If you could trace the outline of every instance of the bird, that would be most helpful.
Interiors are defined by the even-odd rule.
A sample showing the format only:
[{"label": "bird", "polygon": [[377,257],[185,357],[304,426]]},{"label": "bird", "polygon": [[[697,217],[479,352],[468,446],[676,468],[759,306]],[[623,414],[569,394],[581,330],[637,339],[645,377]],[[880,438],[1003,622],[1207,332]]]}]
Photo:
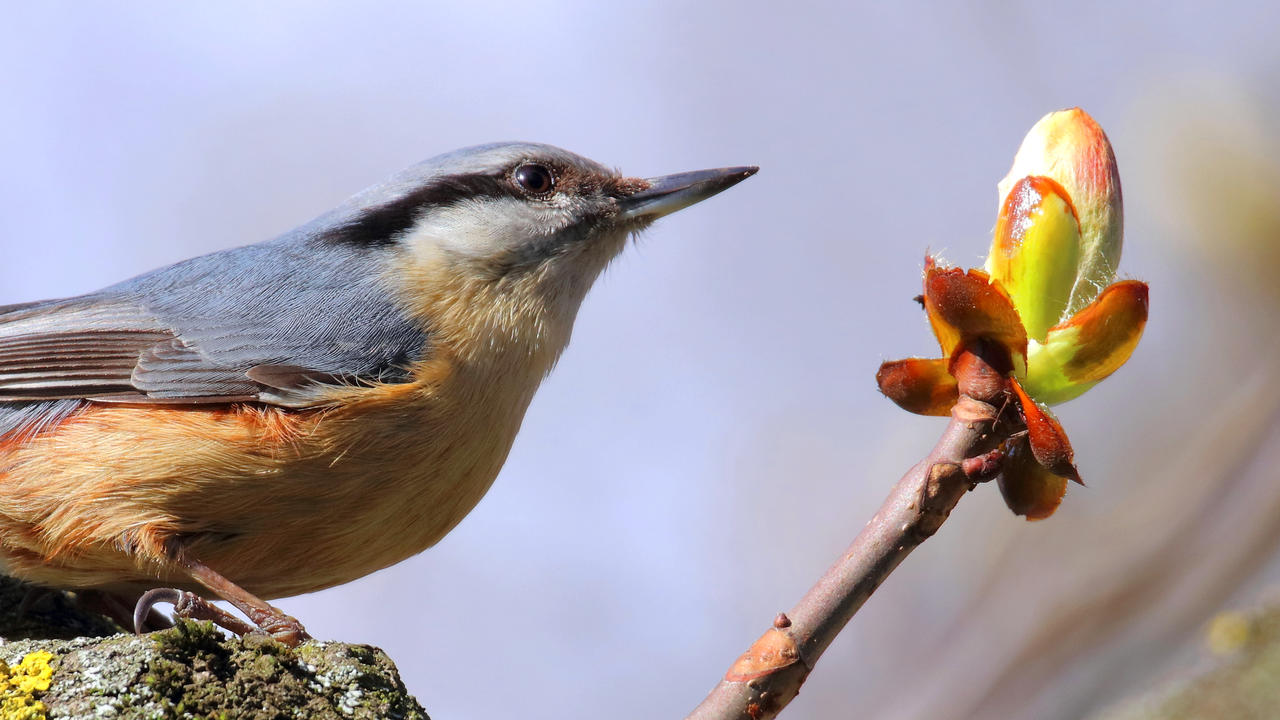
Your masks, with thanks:
[{"label": "bird", "polygon": [[[84,295],[0,307],[0,571],[37,587],[70,590],[144,629],[159,603],[173,603],[175,616],[210,619],[237,633],[262,632],[292,646],[310,637],[302,623],[268,601],[336,586],[406,559],[437,543],[481,500],[504,463],[533,395],[568,344],[578,308],[595,280],[633,236],[658,218],[713,196],[758,172],[755,166],[728,167],[649,178],[631,177],[555,146],[531,143],[496,143],[457,150],[412,166],[279,237],[186,260]],[[249,623],[210,602],[218,598],[243,612]]]}]

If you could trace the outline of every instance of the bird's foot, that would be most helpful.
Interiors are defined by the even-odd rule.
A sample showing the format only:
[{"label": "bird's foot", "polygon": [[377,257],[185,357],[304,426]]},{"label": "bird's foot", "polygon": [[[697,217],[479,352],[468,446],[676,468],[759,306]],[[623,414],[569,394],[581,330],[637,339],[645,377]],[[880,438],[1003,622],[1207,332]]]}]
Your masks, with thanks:
[{"label": "bird's foot", "polygon": [[136,632],[143,633],[148,624],[146,619],[157,603],[169,603],[173,605],[175,617],[197,620],[207,620],[237,635],[244,635],[257,632],[262,632],[289,646],[295,646],[310,638],[299,621],[278,611],[274,613],[256,612],[252,614],[255,626],[220,608],[195,593],[172,588],[159,588],[148,591],[140,598],[134,610],[134,624]]},{"label": "bird's foot", "polygon": [[297,619],[269,606],[265,609],[252,608],[248,613],[255,626],[220,608],[204,598],[192,592],[171,588],[159,588],[148,591],[140,598],[134,610],[134,624],[136,632],[142,633],[147,625],[146,618],[157,603],[169,603],[173,605],[175,617],[197,620],[207,620],[233,633],[241,636],[253,633],[263,633],[290,647],[294,647],[311,638],[301,623]]},{"label": "bird's foot", "polygon": [[312,639],[298,619],[272,608],[274,613],[251,612],[250,616],[258,625],[259,630],[269,635],[276,640],[290,647],[295,647],[303,642]]},{"label": "bird's foot", "polygon": [[311,638],[299,621],[245,590],[204,564],[192,558],[184,558],[183,565],[195,580],[229,602],[242,612],[265,633],[284,644],[293,647]]},{"label": "bird's foot", "polygon": [[243,589],[217,572],[195,559],[179,556],[180,566],[198,583],[245,614],[250,622],[245,621],[192,592],[170,588],[159,588],[148,591],[138,601],[134,611],[134,628],[140,634],[147,625],[145,619],[156,603],[171,603],[176,617],[209,621],[237,635],[265,634],[290,647],[294,647],[312,638],[298,620]]}]

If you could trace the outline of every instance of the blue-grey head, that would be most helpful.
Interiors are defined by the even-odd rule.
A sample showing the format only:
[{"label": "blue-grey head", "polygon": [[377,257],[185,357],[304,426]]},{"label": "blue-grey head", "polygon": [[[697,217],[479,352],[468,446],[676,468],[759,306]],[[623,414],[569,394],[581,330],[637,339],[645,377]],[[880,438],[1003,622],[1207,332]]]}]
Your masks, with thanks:
[{"label": "blue-grey head", "polygon": [[757,172],[755,167],[732,167],[649,178],[627,177],[596,162],[552,146],[526,143],[503,143],[463,149],[422,163],[359,195],[302,230],[330,245],[382,250],[395,259],[397,275],[403,282],[401,300],[416,308],[433,329],[473,334],[485,324],[501,336],[541,338],[562,347],[582,298],[599,273],[625,245],[627,237],[661,217],[715,195]]},{"label": "blue-grey head", "polygon": [[453,261],[468,261],[485,267],[493,276],[532,271],[564,259],[606,250],[616,254],[627,234],[645,227],[656,219],[721,192],[756,172],[756,167],[731,167],[644,179],[627,177],[598,163],[553,146],[528,143],[500,143],[462,149],[421,163],[358,195],[317,222],[329,228],[329,239],[363,246],[396,244]]}]

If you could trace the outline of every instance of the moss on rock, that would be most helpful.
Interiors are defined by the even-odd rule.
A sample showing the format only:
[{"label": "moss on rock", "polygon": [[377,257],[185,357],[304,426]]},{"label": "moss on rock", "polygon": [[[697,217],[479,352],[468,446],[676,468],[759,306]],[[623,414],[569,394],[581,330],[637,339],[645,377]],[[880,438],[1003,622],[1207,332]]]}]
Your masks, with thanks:
[{"label": "moss on rock", "polygon": [[[39,671],[45,679],[30,686],[21,701],[34,712],[17,717],[134,720],[427,720],[427,714],[406,690],[392,661],[380,649],[364,646],[312,641],[291,649],[263,635],[229,639],[210,623],[182,622],[171,629],[143,636],[103,633],[115,627],[108,622],[79,610],[62,594],[56,594],[44,615],[13,617],[16,604],[10,601],[0,613],[0,628],[6,641],[0,648],[0,659],[10,667],[23,667],[24,658],[35,657],[44,664],[21,670],[22,678]],[[91,636],[60,640],[59,619],[72,627],[92,630]],[[13,588],[0,581],[0,604]]]}]

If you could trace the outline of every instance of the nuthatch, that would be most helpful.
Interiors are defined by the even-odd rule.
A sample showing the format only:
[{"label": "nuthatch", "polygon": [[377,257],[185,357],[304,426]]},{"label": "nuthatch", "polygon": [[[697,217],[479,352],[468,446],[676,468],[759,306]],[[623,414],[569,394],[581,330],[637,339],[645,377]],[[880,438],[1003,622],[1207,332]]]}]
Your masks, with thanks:
[{"label": "nuthatch", "polygon": [[565,150],[538,144],[497,144],[466,149],[429,160],[353,197],[339,208],[275,239],[187,260],[84,296],[0,307],[0,571],[41,586],[87,591],[141,626],[157,601],[174,602],[180,615],[210,618],[241,633],[253,627],[204,601],[204,596],[225,598],[266,632],[293,644],[307,637],[301,624],[263,600],[329,588],[396,563],[438,542],[478,503],[502,466],[535,390],[568,343],[574,318],[589,287],[632,234],[662,216],[714,195],[757,172],[755,167],[724,168],[648,179],[628,178]]}]

